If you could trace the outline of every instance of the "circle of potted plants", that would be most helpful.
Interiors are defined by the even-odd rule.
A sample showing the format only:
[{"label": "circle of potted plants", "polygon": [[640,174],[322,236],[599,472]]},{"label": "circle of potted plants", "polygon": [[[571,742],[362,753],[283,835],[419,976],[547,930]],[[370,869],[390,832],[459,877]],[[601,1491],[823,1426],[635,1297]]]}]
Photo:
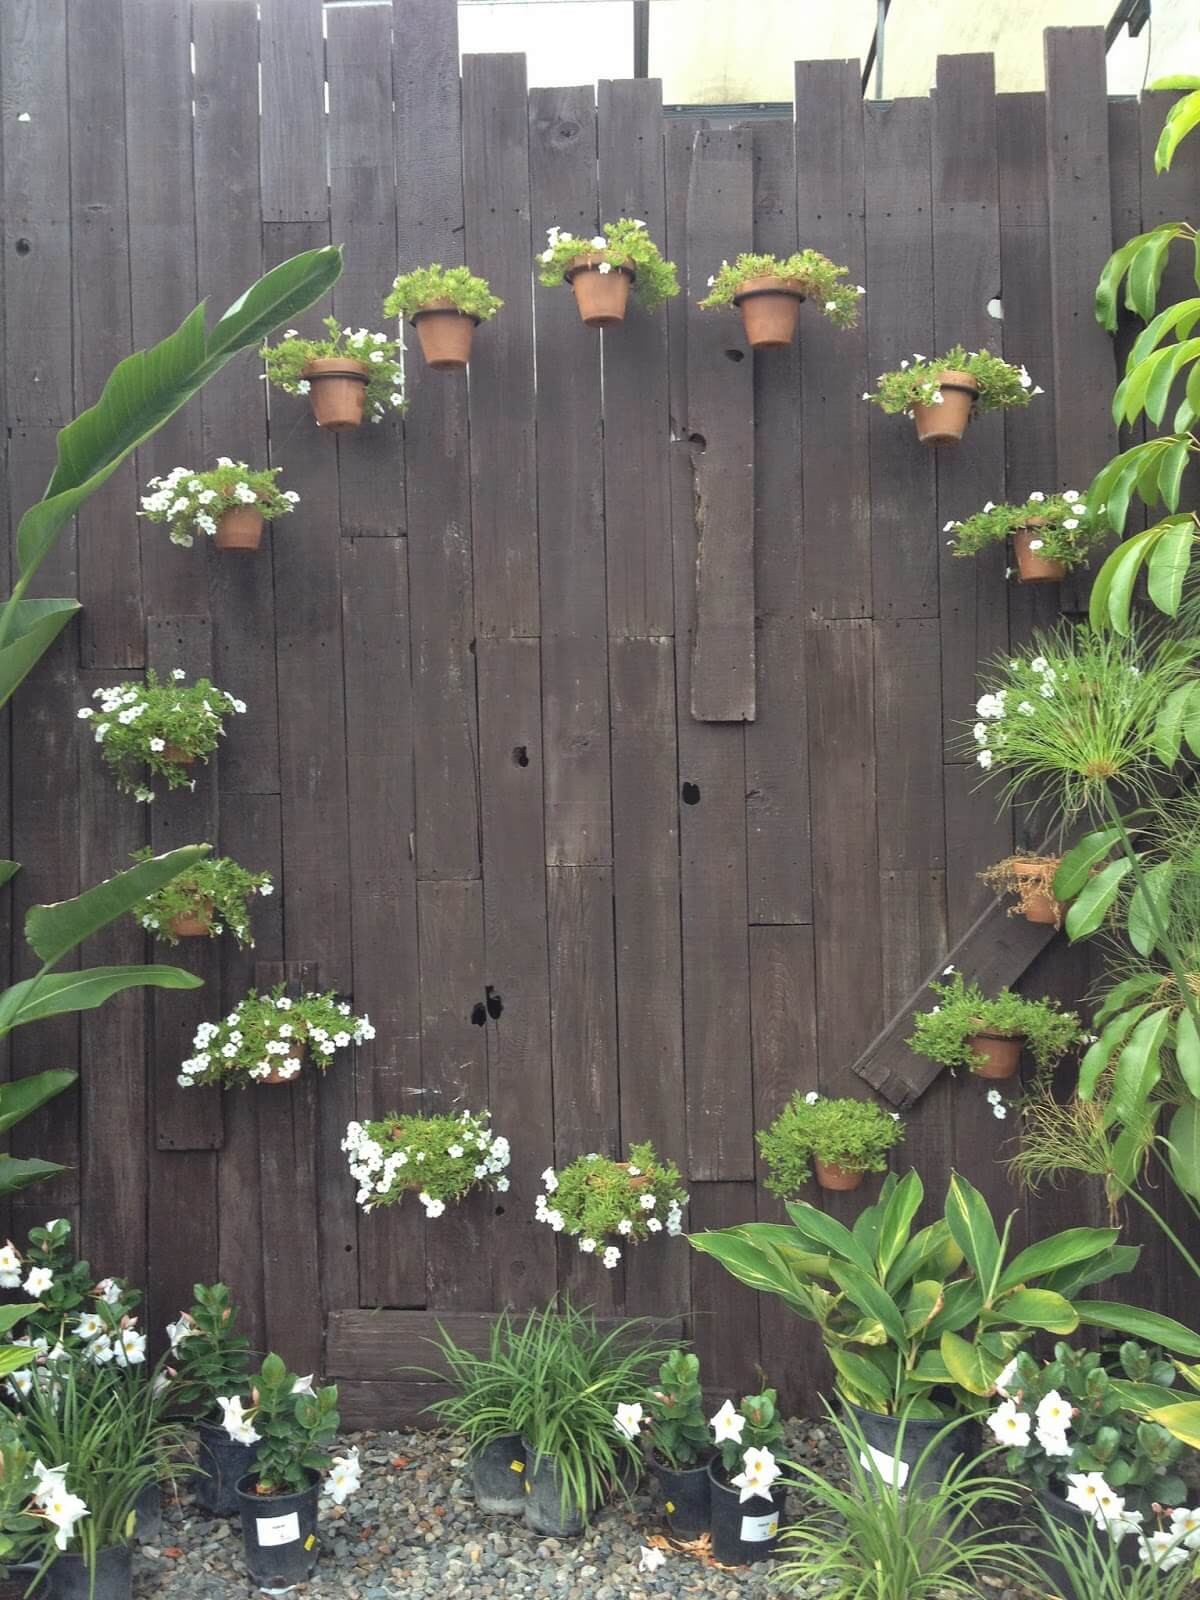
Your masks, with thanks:
[{"label": "circle of potted plants", "polygon": [[183,1061],[177,1079],[181,1087],[218,1083],[226,1087],[253,1083],[284,1084],[297,1078],[306,1058],[323,1073],[338,1052],[376,1037],[368,1016],[355,1017],[349,1004],[332,991],[287,996],[280,985],[268,994],[252,992],[218,1023],[202,1022],[193,1039],[193,1056]]},{"label": "circle of potted plants", "polygon": [[1007,548],[1010,539],[1013,558],[1006,570],[1006,577],[1015,573],[1021,582],[1060,582],[1068,572],[1085,564],[1090,547],[1102,539],[1108,530],[1100,521],[1089,518],[1086,507],[1077,491],[1067,490],[1055,495],[1034,491],[1022,505],[986,503],[981,511],[964,520],[947,522],[942,530],[952,536],[946,542],[956,556],[968,557],[999,543]]},{"label": "circle of potted plants", "polygon": [[605,1268],[616,1268],[623,1250],[663,1231],[671,1238],[682,1234],[682,1208],[688,1201],[676,1164],[659,1160],[649,1142],[629,1146],[629,1160],[621,1163],[595,1153],[582,1156],[560,1171],[548,1167],[541,1176],[546,1192],[536,1195],[535,1219],[578,1239],[578,1247],[584,1254],[600,1253]]},{"label": "circle of potted plants", "polygon": [[397,1204],[408,1192],[415,1192],[429,1220],[444,1214],[447,1203],[457,1202],[476,1187],[503,1193],[509,1189],[510,1144],[506,1138],[492,1133],[488,1111],[475,1114],[466,1109],[458,1115],[392,1115],[377,1121],[350,1122],[340,1148],[348,1155],[349,1171],[359,1185],[355,1201],[368,1213],[383,1206]]},{"label": "circle of potted plants", "polygon": [[[249,900],[255,895],[267,897],[275,891],[269,873],[252,873],[230,858],[202,858],[141,902],[132,912],[141,926],[161,941],[174,945],[181,939],[199,937],[216,938],[229,931],[241,947],[253,947],[250,926]],[[154,859],[153,847],[148,846],[132,854],[133,861],[142,862]]]},{"label": "circle of potted plants", "polygon": [[675,263],[664,259],[640,220],[623,218],[602,225],[602,232],[587,240],[553,226],[547,229],[547,247],[539,254],[541,284],[553,287],[565,282],[573,290],[580,316],[586,325],[607,329],[623,322],[631,289],[644,309],[650,312],[679,292]]},{"label": "circle of potted plants", "polygon": [[207,761],[224,732],[225,716],[246,713],[246,704],[202,678],[187,686],[185,670],[176,667],[164,683],[153,669],[147,670],[144,682],[126,683],[93,691],[93,698],[100,701],[99,711],[87,705],[77,710],[78,719],[88,721],[105,763],[112,769],[119,790],[146,804],[154,800],[153,791],[140,780],[139,768],[148,768],[151,776],[164,777],[170,790],[193,784],[187,769],[199,759]]},{"label": "circle of potted plants", "polygon": [[858,1189],[867,1173],[886,1171],[888,1152],[905,1137],[899,1113],[888,1111],[872,1101],[822,1097],[817,1091],[797,1092],[771,1124],[756,1134],[759,1150],[767,1169],[765,1188],[786,1200],[796,1195],[814,1174],[819,1188],[840,1191]]},{"label": "circle of potted plants", "polygon": [[836,325],[847,329],[858,323],[858,298],[866,292],[862,287],[844,282],[849,269],[836,265],[819,251],[809,248],[783,258],[770,254],[741,253],[732,265],[724,261],[718,273],[708,278],[709,295],[698,303],[703,310],[734,305],[739,310],[748,344],[754,349],[790,346],[795,335],[801,303],[809,299]]},{"label": "circle of potted plants", "polygon": [[201,472],[179,466],[163,477],[149,479],[139,514],[153,523],[167,525],[172,543],[191,548],[196,534],[212,538],[216,549],[257,551],[261,543],[264,524],[291,513],[300,498],[296,492],[279,490],[276,480],[282,468],[253,469],[228,457],[220,457],[215,468]]},{"label": "circle of potted plants", "polygon": [[960,441],[972,416],[987,411],[1024,406],[1043,389],[1034,385],[1024,366],[1015,367],[990,351],[969,352],[957,344],[939,358],[930,359],[918,354],[878,378],[875,392],[864,392],[863,399],[876,404],[888,415],[904,414],[914,419],[919,442],[940,447]]},{"label": "circle of potted plants", "polygon": [[397,276],[383,304],[384,315],[408,319],[416,329],[424,360],[434,370],[460,370],[468,366],[475,327],[493,318],[504,302],[492,294],[486,279],[473,275],[465,265],[447,268],[434,264]]},{"label": "circle of potted plants", "polygon": [[262,345],[266,381],[287,393],[308,397],[313,415],[319,427],[332,432],[348,431],[360,426],[366,415],[376,424],[392,411],[401,412],[405,409],[402,346],[383,333],[341,326],[335,317],[325,317],[326,339],[307,338],[290,329],[276,346]]},{"label": "circle of potted plants", "polygon": [[951,1069],[964,1068],[985,1080],[1005,1080],[1017,1074],[1023,1050],[1027,1049],[1040,1070],[1045,1071],[1082,1039],[1078,1015],[1063,1010],[1056,1000],[1027,1000],[1004,987],[993,997],[986,996],[976,982],[969,983],[951,966],[942,976],[950,980],[929,985],[938,1003],[915,1016],[913,1032],[906,1043],[914,1052]]}]

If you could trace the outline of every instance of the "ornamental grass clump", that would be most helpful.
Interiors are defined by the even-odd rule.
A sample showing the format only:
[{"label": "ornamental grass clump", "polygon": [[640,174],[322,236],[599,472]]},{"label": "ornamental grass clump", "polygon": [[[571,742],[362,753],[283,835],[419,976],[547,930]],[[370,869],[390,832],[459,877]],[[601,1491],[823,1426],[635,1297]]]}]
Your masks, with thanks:
[{"label": "ornamental grass clump", "polygon": [[756,1134],[759,1149],[767,1169],[765,1188],[785,1199],[795,1195],[810,1180],[810,1159],[855,1174],[885,1171],[888,1152],[904,1138],[904,1128],[898,1113],[888,1111],[874,1102],[847,1098],[829,1099],[813,1091],[796,1094],[769,1126]]},{"label": "ornamental grass clump", "polygon": [[[231,858],[202,859],[141,902],[132,912],[141,926],[160,940],[175,946],[181,937],[202,935],[215,938],[229,931],[240,947],[254,947],[250,926],[249,900],[256,895],[268,897],[275,888],[269,873],[252,873]],[[134,861],[147,861],[153,858],[152,846],[133,853]]]},{"label": "ornamental grass clump", "polygon": [[927,1011],[917,1013],[907,1044],[914,1052],[951,1069],[966,1068],[977,1073],[987,1060],[979,1048],[980,1040],[990,1037],[1021,1039],[1041,1071],[1047,1069],[1083,1038],[1077,1014],[1064,1011],[1055,999],[1028,1000],[1005,988],[989,998],[976,982],[966,983],[960,973],[947,969],[948,981],[929,985],[938,1002]]},{"label": "ornamental grass clump", "polygon": [[337,1052],[376,1037],[368,1016],[355,1017],[349,1004],[332,991],[321,993],[307,992],[294,998],[284,994],[282,984],[267,994],[252,992],[218,1023],[201,1022],[193,1040],[194,1055],[183,1062],[177,1080],[182,1087],[214,1083],[228,1086],[256,1082],[287,1083],[299,1074],[306,1054],[321,1072],[327,1069]]},{"label": "ornamental grass clump", "polygon": [[866,292],[862,287],[846,282],[849,269],[835,264],[818,250],[807,248],[785,257],[759,253],[740,253],[732,265],[725,261],[717,273],[708,279],[709,294],[698,303],[701,309],[721,308],[736,303],[739,296],[757,280],[768,279],[782,280],[787,292],[809,301],[838,327],[849,328],[858,322],[858,299]]},{"label": "ornamental grass clump", "polygon": [[384,314],[390,317],[408,318],[437,302],[447,302],[455,311],[478,322],[490,320],[505,303],[493,294],[486,279],[472,274],[464,265],[447,268],[435,263],[397,276],[383,304]]},{"label": "ornamental grass clump", "polygon": [[152,668],[147,670],[144,682],[133,682],[95,690],[92,697],[100,701],[99,710],[89,706],[78,709],[78,719],[88,721],[105,762],[113,771],[119,790],[146,804],[153,800],[153,791],[140,780],[140,768],[165,779],[170,790],[194,783],[186,769],[198,759],[207,761],[225,730],[225,718],[232,713],[245,714],[246,704],[203,678],[188,686],[184,670],[175,668],[163,682]]},{"label": "ornamental grass clump", "polygon": [[601,1248],[604,1267],[614,1268],[621,1259],[621,1241],[628,1247],[664,1230],[672,1238],[682,1233],[682,1208],[688,1200],[675,1162],[660,1162],[649,1142],[629,1146],[629,1161],[621,1163],[594,1153],[582,1156],[558,1173],[550,1167],[541,1175],[546,1192],[537,1195],[535,1216],[558,1232],[578,1237],[579,1250],[590,1255]]},{"label": "ornamental grass clump", "polygon": [[276,346],[263,345],[261,351],[266,368],[265,379],[288,394],[310,396],[314,374],[307,370],[315,361],[334,361],[356,363],[364,369],[365,383],[364,411],[373,423],[379,423],[390,411],[403,412],[405,405],[402,346],[383,333],[341,326],[334,316],[324,318],[327,337],[321,340],[303,337],[290,329]]},{"label": "ornamental grass clump", "polygon": [[592,237],[578,237],[555,226],[547,230],[547,247],[539,254],[539,279],[543,285],[553,287],[569,280],[577,267],[594,271],[603,277],[616,273],[631,275],[633,291],[645,310],[654,310],[679,292],[675,263],[664,259],[641,220],[623,218],[602,225],[600,233]]},{"label": "ornamental grass clump", "polygon": [[510,1142],[490,1129],[490,1113],[465,1110],[457,1115],[392,1115],[377,1121],[349,1123],[341,1147],[348,1157],[350,1173],[360,1185],[355,1199],[365,1212],[399,1202],[407,1192],[415,1191],[428,1219],[442,1216],[448,1203],[458,1202],[476,1187],[503,1193],[509,1189]]},{"label": "ornamental grass clump", "polygon": [[176,467],[164,477],[152,477],[146,486],[151,492],[142,497],[140,514],[153,523],[167,525],[172,543],[191,548],[196,533],[209,537],[217,536],[220,519],[228,513],[250,508],[268,522],[289,514],[301,498],[296,492],[279,490],[276,480],[282,468],[256,469],[222,456],[214,469],[197,472],[185,467]]},{"label": "ornamental grass clump", "polygon": [[978,412],[1027,406],[1033,396],[1044,392],[1032,380],[1025,367],[1012,365],[990,351],[968,351],[956,344],[940,358],[928,358],[919,354],[900,362],[899,367],[880,376],[874,392],[865,393],[863,398],[880,406],[885,413],[912,416],[915,407],[937,406],[944,403],[941,380],[944,374],[961,374],[970,378],[977,387],[972,407]]},{"label": "ornamental grass clump", "polygon": [[[1090,547],[1104,538],[1108,530],[1102,519],[1092,520],[1078,491],[1068,490],[1058,493],[1033,492],[1023,504],[985,504],[982,510],[963,520],[946,522],[943,531],[950,536],[946,542],[956,557],[974,556],[994,545],[1006,545],[1010,539],[1022,541],[1015,551],[1019,558],[1024,548],[1040,562],[1059,563],[1065,572],[1085,564]],[[1020,568],[1011,564],[1007,574],[1012,577]]]},{"label": "ornamental grass clump", "polygon": [[[1048,1563],[1054,1573],[1054,1594],[1062,1600],[1183,1600],[1194,1595],[1198,1569],[1197,1554],[1200,1513],[1183,1508],[1157,1514],[1151,1532],[1138,1531],[1138,1561],[1130,1563],[1121,1542],[1126,1530],[1120,1520],[1111,1528],[1106,1517],[1094,1515],[1081,1532],[1044,1511],[1042,1518],[1042,1545],[1030,1552],[1034,1560]],[[1093,1487],[1098,1498],[1110,1501],[1102,1483]]]}]

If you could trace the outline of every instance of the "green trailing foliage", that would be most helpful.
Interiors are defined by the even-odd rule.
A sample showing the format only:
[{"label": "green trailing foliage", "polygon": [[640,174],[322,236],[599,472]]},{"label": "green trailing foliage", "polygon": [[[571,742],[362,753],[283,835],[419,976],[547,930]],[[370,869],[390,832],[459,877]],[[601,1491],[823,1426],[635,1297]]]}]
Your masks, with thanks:
[{"label": "green trailing foliage", "polygon": [[84,705],[76,715],[87,724],[106,764],[111,769],[119,790],[146,804],[153,800],[153,792],[143,777],[162,777],[171,791],[194,783],[189,763],[198,758],[206,762],[223,736],[226,716],[246,713],[246,703],[213,685],[206,676],[188,686],[182,669],[177,668],[162,682],[153,668],[147,670],[144,679],[95,690],[100,709]]},{"label": "green trailing foliage", "polygon": [[888,1152],[903,1140],[905,1129],[898,1113],[889,1111],[874,1102],[847,1098],[832,1099],[798,1091],[771,1124],[756,1135],[759,1150],[767,1169],[765,1188],[784,1198],[794,1196],[811,1178],[809,1162],[814,1157],[851,1172],[878,1172],[886,1170]]},{"label": "green trailing foliage", "polygon": [[282,468],[252,469],[245,463],[221,457],[214,468],[200,472],[178,466],[164,477],[151,478],[146,486],[151,492],[142,497],[140,515],[157,524],[167,525],[171,542],[185,548],[192,546],[196,532],[209,538],[216,534],[218,521],[225,513],[251,507],[269,522],[291,513],[300,496],[293,491],[281,491],[276,480]]},{"label": "green trailing foliage", "polygon": [[939,379],[947,371],[964,372],[974,378],[978,386],[973,408],[978,412],[1026,406],[1034,396],[1043,392],[1032,380],[1024,366],[1014,366],[988,350],[968,351],[961,345],[954,345],[943,356],[930,359],[918,354],[878,378],[875,391],[864,394],[863,399],[879,405],[885,413],[911,415],[914,406],[939,404],[941,398]]},{"label": "green trailing foliage", "polygon": [[1005,988],[988,997],[976,982],[966,982],[961,974],[953,970],[946,981],[929,985],[938,1002],[928,1010],[916,1014],[908,1045],[914,1052],[951,1069],[964,1068],[972,1071],[986,1060],[973,1049],[971,1039],[984,1034],[1020,1037],[1041,1071],[1048,1069],[1082,1038],[1078,1015],[1065,1011],[1054,999],[1029,1000]]},{"label": "green trailing foliage", "polygon": [[490,320],[505,303],[493,294],[487,281],[471,273],[466,266],[444,267],[439,264],[432,264],[397,276],[383,304],[384,315],[407,318],[437,301],[448,301],[461,313],[479,322]]},{"label": "green trailing foliage", "polygon": [[730,306],[748,280],[770,276],[784,279],[837,326],[850,329],[858,322],[858,300],[866,291],[846,281],[849,269],[835,264],[818,250],[808,248],[783,258],[768,254],[741,253],[733,263],[723,262],[718,272],[708,280],[709,294],[698,303],[702,310]]},{"label": "green trailing foliage", "polygon": [[406,410],[404,382],[402,344],[383,333],[341,326],[334,316],[323,318],[326,335],[323,339],[305,337],[290,329],[274,347],[263,342],[261,349],[267,382],[289,394],[303,396],[310,392],[310,379],[305,371],[312,360],[334,358],[361,364],[367,376],[363,410],[373,423],[380,423],[389,412]]},{"label": "green trailing foliage", "polygon": [[[240,947],[253,947],[254,941],[251,936],[249,903],[252,896],[271,896],[274,886],[269,873],[252,873],[230,857],[202,859],[141,902],[132,913],[142,927],[160,941],[177,946],[179,937],[172,927],[172,918],[193,917],[208,923],[208,937],[217,938],[227,931],[232,934]],[[134,861],[146,861],[152,858],[151,846],[133,854]]]},{"label": "green trailing foliage", "polygon": [[552,225],[547,231],[547,246],[538,256],[540,283],[551,288],[565,281],[565,274],[579,257],[599,257],[598,270],[604,273],[625,267],[634,273],[633,290],[644,309],[653,310],[680,292],[674,263],[664,259],[641,220],[622,218],[615,222],[603,224],[600,233],[591,238],[577,237]]},{"label": "green trailing foliage", "polygon": [[1035,534],[1034,553],[1043,559],[1061,561],[1069,570],[1084,565],[1091,545],[1104,537],[1108,530],[1103,519],[1090,517],[1078,491],[1068,490],[1058,494],[1036,491],[1021,505],[987,503],[982,510],[965,519],[946,523],[943,531],[951,535],[946,543],[957,557],[973,556],[996,544],[1006,545],[1013,533],[1028,529]]}]

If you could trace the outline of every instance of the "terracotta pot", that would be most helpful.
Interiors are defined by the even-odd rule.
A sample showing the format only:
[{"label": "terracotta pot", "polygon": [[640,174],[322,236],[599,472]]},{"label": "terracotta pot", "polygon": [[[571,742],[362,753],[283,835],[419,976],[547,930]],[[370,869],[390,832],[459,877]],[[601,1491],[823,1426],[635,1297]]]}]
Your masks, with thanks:
[{"label": "terracotta pot", "polygon": [[[298,1073],[287,1076],[281,1073],[278,1066],[273,1065],[271,1072],[263,1078],[252,1080],[257,1083],[271,1085],[285,1085],[297,1082]],[[305,1045],[298,1040],[285,1057],[276,1056],[271,1059],[275,1062],[286,1061],[303,1062]]]},{"label": "terracotta pot", "polygon": [[617,325],[624,320],[629,293],[636,275],[631,267],[613,265],[609,273],[601,273],[598,268],[605,258],[596,252],[575,257],[564,272],[564,280],[571,285],[582,320],[589,326],[604,328]]},{"label": "terracotta pot", "polygon": [[[1065,907],[1055,897],[1040,890],[1025,889],[1022,894],[1022,908],[1025,919],[1034,924],[1060,926]],[[1025,879],[1042,877],[1045,863],[1029,863],[1014,862],[1012,868],[1014,876]]]},{"label": "terracotta pot", "polygon": [[468,363],[477,319],[458,310],[450,300],[442,299],[430,302],[412,315],[411,322],[416,329],[423,356],[428,366],[437,370],[462,370]]},{"label": "terracotta pot", "polygon": [[177,938],[206,937],[210,935],[214,908],[212,901],[206,898],[197,898],[191,911],[181,912],[173,915],[170,920],[171,931]]},{"label": "terracotta pot", "polygon": [[333,432],[347,431],[361,425],[364,414],[366,386],[369,378],[369,368],[365,363],[342,357],[311,359],[302,370],[302,376],[310,382],[309,400],[313,414],[319,426]]},{"label": "terracotta pot", "polygon": [[752,348],[777,348],[789,346],[794,339],[800,306],[805,299],[796,281],[776,276],[765,276],[744,280],[733,300],[740,312],[747,340]]},{"label": "terracotta pot", "polygon": [[187,752],[175,745],[168,742],[161,753],[162,759],[168,762],[186,766],[194,764],[196,759],[195,755]]},{"label": "terracotta pot", "polygon": [[250,506],[238,506],[227,511],[218,518],[214,541],[216,548],[224,550],[257,550],[261,542],[264,524],[264,518],[261,512]]},{"label": "terracotta pot", "polygon": [[913,406],[913,414],[919,441],[930,446],[942,446],[960,441],[971,417],[978,390],[978,382],[968,373],[948,369],[939,375],[938,384],[943,397],[941,404]]},{"label": "terracotta pot", "polygon": [[1013,1077],[1018,1071],[1024,1040],[1022,1035],[1004,1035],[982,1032],[967,1040],[972,1052],[977,1059],[971,1070],[978,1077],[989,1080],[1001,1080]]},{"label": "terracotta pot", "polygon": [[1021,582],[1059,582],[1066,576],[1067,568],[1066,563],[1060,560],[1044,558],[1039,552],[1030,549],[1030,544],[1043,524],[1042,519],[1031,518],[1025,527],[1013,530],[1012,543],[1019,576]]},{"label": "terracotta pot", "polygon": [[814,1156],[814,1169],[817,1183],[820,1188],[830,1191],[844,1192],[855,1190],[861,1186],[865,1176],[864,1171],[847,1169],[835,1163],[826,1162]]}]

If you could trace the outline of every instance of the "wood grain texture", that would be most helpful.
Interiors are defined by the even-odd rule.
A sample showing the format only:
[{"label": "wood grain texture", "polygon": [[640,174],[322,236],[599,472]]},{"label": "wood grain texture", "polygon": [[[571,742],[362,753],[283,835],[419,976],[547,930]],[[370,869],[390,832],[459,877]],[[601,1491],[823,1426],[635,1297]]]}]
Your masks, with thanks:
[{"label": "wood grain texture", "polygon": [[270,223],[318,222],[328,214],[324,102],[325,64],[321,0],[261,0],[262,150],[263,217]]}]

